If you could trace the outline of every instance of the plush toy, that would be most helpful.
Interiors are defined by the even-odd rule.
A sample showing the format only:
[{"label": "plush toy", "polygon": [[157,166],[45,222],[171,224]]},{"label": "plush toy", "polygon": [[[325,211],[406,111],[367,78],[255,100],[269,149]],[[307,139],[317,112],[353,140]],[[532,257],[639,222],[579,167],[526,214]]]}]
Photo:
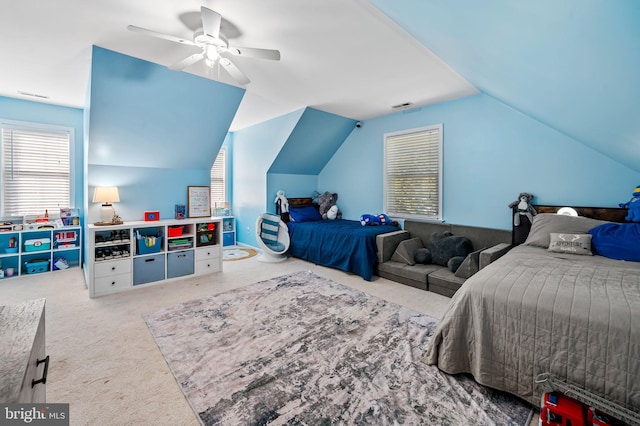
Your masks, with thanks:
[{"label": "plush toy", "polygon": [[338,206],[334,204],[334,205],[330,207],[326,214],[328,220],[334,220],[340,218],[337,216],[341,216]]},{"label": "plush toy", "polygon": [[415,263],[430,264],[434,264],[442,266],[447,266],[454,274],[466,257],[472,250],[472,243],[467,237],[461,236],[455,236],[450,232],[436,233],[432,233],[429,243],[429,247],[424,249],[419,249],[414,256]]},{"label": "plush toy", "polygon": [[[337,203],[338,197],[338,193],[331,193],[327,191],[317,197],[317,202],[319,206],[319,212],[324,220],[328,218],[327,213],[331,207]],[[339,210],[336,216],[337,220],[341,218],[341,214]]]},{"label": "plush toy", "polygon": [[632,197],[629,202],[619,204],[619,207],[624,208],[628,208],[628,213],[624,220],[631,222],[640,222],[640,184],[634,190]]},{"label": "plush toy", "polygon": [[283,190],[278,190],[277,195],[275,199],[276,209],[276,214],[279,214],[281,218],[285,223],[289,221],[289,203],[287,199]]},{"label": "plush toy", "polygon": [[514,226],[520,226],[521,220],[520,222],[521,216],[525,216],[529,219],[529,223],[533,223],[533,216],[537,214],[537,211],[532,207],[531,203],[534,197],[532,194],[522,192],[519,196],[517,200],[509,204],[508,208],[512,208],[516,207],[516,211],[514,213]]},{"label": "plush toy", "polygon": [[362,226],[373,225],[388,225],[392,224],[391,219],[385,214],[381,213],[377,215],[365,214],[361,215],[360,222]]}]

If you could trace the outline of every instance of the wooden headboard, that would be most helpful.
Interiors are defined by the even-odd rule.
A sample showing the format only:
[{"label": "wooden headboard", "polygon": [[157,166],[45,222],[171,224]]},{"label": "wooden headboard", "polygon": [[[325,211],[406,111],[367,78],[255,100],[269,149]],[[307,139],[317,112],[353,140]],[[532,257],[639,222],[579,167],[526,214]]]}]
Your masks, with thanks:
[{"label": "wooden headboard", "polygon": [[[579,216],[582,216],[595,219],[622,223],[626,222],[625,218],[628,212],[628,210],[624,208],[614,208],[592,207],[571,207],[577,212]],[[538,213],[556,213],[562,206],[534,205],[533,206]]]},{"label": "wooden headboard", "polygon": [[314,205],[312,197],[299,197],[297,198],[287,198],[290,207],[303,207],[307,206]]}]

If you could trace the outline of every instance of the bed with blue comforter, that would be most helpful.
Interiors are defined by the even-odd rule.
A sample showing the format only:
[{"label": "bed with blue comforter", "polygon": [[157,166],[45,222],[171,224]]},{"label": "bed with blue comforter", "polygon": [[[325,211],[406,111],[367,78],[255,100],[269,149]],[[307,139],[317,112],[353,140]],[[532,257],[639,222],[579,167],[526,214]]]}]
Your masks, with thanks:
[{"label": "bed with blue comforter", "polygon": [[301,209],[291,208],[291,219],[297,218],[297,221],[291,221],[287,223],[290,236],[290,254],[295,257],[318,264],[357,274],[367,281],[371,281],[377,262],[377,253],[376,238],[378,234],[397,231],[400,227],[393,225],[362,226],[359,221],[341,219],[333,220],[324,220],[313,215],[312,210],[306,210],[307,216]]}]

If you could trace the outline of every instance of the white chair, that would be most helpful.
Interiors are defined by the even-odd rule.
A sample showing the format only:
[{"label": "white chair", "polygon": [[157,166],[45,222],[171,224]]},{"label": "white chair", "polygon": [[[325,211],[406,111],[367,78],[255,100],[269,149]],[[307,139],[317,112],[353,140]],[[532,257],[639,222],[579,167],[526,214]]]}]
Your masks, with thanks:
[{"label": "white chair", "polygon": [[260,261],[265,262],[280,262],[287,259],[287,251],[290,245],[290,239],[287,226],[279,216],[267,213],[258,216],[256,223],[256,241],[263,252],[256,258]]}]

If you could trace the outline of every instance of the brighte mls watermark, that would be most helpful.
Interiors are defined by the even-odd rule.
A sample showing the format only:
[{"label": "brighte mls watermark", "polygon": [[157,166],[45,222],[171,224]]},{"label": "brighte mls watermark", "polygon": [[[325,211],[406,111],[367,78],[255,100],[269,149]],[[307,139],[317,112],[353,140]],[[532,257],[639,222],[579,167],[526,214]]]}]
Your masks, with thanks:
[{"label": "brighte mls watermark", "polygon": [[69,426],[69,404],[60,404],[62,403],[50,404],[43,403],[39,404],[0,404],[0,426],[28,425],[55,426]]}]

